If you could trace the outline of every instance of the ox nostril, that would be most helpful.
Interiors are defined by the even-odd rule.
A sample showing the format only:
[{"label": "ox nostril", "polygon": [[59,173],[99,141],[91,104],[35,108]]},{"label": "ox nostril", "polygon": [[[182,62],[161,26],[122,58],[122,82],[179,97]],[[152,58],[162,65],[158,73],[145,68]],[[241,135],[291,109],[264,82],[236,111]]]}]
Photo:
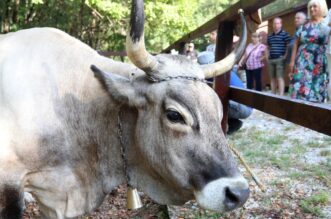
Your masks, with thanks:
[{"label": "ox nostril", "polygon": [[243,189],[226,187],[225,190],[225,195],[224,204],[226,208],[227,212],[228,211],[232,210],[241,206],[245,203],[249,196],[250,191],[248,190],[250,189]]}]

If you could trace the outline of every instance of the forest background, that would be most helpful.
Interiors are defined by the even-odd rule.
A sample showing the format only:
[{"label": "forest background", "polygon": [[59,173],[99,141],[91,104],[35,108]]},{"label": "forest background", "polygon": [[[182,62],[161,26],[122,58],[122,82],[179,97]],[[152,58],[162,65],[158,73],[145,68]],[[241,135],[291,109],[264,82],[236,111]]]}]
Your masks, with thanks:
[{"label": "forest background", "polygon": [[[64,31],[86,43],[96,50],[103,50],[120,51],[124,50],[126,36],[130,14],[131,0],[0,0],[0,33],[5,33],[33,27],[55,27]],[[145,0],[145,7],[146,19],[145,30],[146,46],[149,51],[157,53],[187,33],[193,30],[213,17],[230,5],[238,1],[236,0]],[[207,39],[200,39],[199,46],[205,46]]]}]

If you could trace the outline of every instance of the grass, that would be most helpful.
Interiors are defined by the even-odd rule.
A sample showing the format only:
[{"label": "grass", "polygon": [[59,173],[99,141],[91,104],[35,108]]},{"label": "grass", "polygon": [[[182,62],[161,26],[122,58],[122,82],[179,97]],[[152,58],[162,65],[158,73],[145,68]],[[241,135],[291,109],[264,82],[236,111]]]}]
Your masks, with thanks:
[{"label": "grass", "polygon": [[287,176],[291,179],[295,179],[299,180],[304,178],[308,176],[309,176],[309,174],[305,172],[296,170],[294,171],[289,172]]},{"label": "grass", "polygon": [[249,133],[247,137],[247,133],[239,132],[232,136],[230,136],[230,141],[241,153],[249,163],[255,164],[264,165],[269,163],[269,159],[265,158],[277,159],[274,156],[279,149],[281,144],[286,140],[287,140],[287,136],[279,135],[268,135],[263,131],[262,131],[253,128],[249,130]]},{"label": "grass", "polygon": [[329,163],[322,163],[318,165],[306,165],[301,167],[301,170],[310,177],[313,177],[318,180],[325,184],[329,187],[331,187],[331,177],[330,179],[331,171],[331,164]]},{"label": "grass", "polygon": [[307,146],[306,148],[303,144],[297,143],[299,144],[292,144],[292,146],[287,149],[286,153],[290,154],[294,154],[295,156],[299,155],[298,156],[302,155],[308,151]]},{"label": "grass", "polygon": [[323,142],[329,143],[330,146],[331,141],[331,137],[327,136],[325,136],[325,138],[324,136],[322,140],[325,141]]},{"label": "grass", "polygon": [[[311,148],[324,148],[329,146],[331,144],[328,141],[315,139],[315,140],[312,141],[312,140],[307,143],[306,142],[306,146],[310,147]],[[325,139],[324,137],[323,139]]]},{"label": "grass", "polygon": [[289,138],[289,140],[292,144],[297,145],[301,144],[301,141],[299,139],[295,138]]},{"label": "grass", "polygon": [[278,157],[275,156],[270,158],[270,161],[271,165],[275,166],[280,169],[284,170],[289,168],[290,166],[291,168],[292,161],[290,157],[290,155],[281,155]]},{"label": "grass", "polygon": [[[328,147],[331,145],[331,137],[318,137],[307,140],[290,136],[279,134],[275,134],[271,131],[262,131],[255,128],[242,130],[229,137],[229,142],[235,146],[242,155],[251,168],[258,167],[265,169],[272,167],[276,167],[282,171],[279,173],[282,177],[265,182],[265,185],[281,192],[285,189],[284,186],[290,188],[293,183],[299,182],[301,183],[307,181],[307,183],[317,182],[324,188],[330,189],[331,185],[331,152]],[[322,217],[324,207],[330,198],[327,193],[318,193],[304,200],[287,200],[290,202],[295,202],[299,205],[303,212],[311,214],[317,217]],[[317,151],[315,155],[325,157],[327,161],[323,163],[311,164],[305,162],[304,157],[306,153],[312,151]],[[259,203],[263,206],[273,208],[272,202],[267,198],[259,197]],[[284,128],[290,131],[293,127],[289,126]],[[287,197],[281,197],[283,203]],[[214,218],[212,217],[204,217],[207,218]]]},{"label": "grass", "polygon": [[270,199],[273,197],[267,196],[266,196],[262,198],[260,202],[261,206],[263,206],[265,208],[270,208],[273,204],[272,200]]},{"label": "grass", "polygon": [[307,171],[314,174],[315,175],[321,177],[325,176],[329,176],[331,170],[329,164],[325,163],[326,164],[312,165],[307,165],[303,167],[303,170]]},{"label": "grass", "polygon": [[327,157],[329,157],[331,155],[331,151],[329,150],[324,150],[320,151],[320,156]]},{"label": "grass", "polygon": [[[331,183],[330,174],[331,176],[331,159],[324,164],[313,165],[305,163],[301,159],[304,154],[311,148],[323,148],[331,142],[331,138],[325,137],[322,139],[316,139],[305,142],[296,138],[290,138],[287,136],[278,134],[276,135],[253,128],[244,133],[243,131],[230,137],[230,142],[236,146],[246,160],[251,165],[257,165],[262,167],[269,166],[274,166],[282,170],[286,171],[285,176],[294,179],[303,180],[307,177],[313,177],[329,186]],[[321,156],[329,157],[331,153],[329,150],[324,150],[320,152]],[[282,146],[282,144],[287,146]]]},{"label": "grass", "polygon": [[211,212],[207,210],[204,210],[200,209],[200,210],[193,212],[186,212],[181,214],[179,218],[192,219],[218,219],[223,217],[223,214],[219,213]]},{"label": "grass", "polygon": [[287,132],[292,130],[295,129],[295,126],[291,125],[289,125],[285,127],[284,130],[285,131]]},{"label": "grass", "polygon": [[281,135],[276,135],[269,137],[265,139],[265,142],[266,144],[271,146],[272,145],[279,145],[283,143],[287,138],[287,136]]},{"label": "grass", "polygon": [[326,205],[328,203],[329,199],[329,195],[325,192],[322,192],[317,194],[309,197],[304,200],[300,201],[300,206],[304,212],[313,214],[315,216],[320,217],[324,217],[324,215],[322,212],[322,211],[321,207]]},{"label": "grass", "polygon": [[320,143],[315,141],[309,141],[306,145],[311,148],[320,148]]},{"label": "grass", "polygon": [[[322,148],[326,147],[329,140],[331,143],[331,138],[325,136],[322,140],[320,139],[314,139],[307,142],[303,142],[302,140],[295,138],[289,138],[289,136],[278,134],[273,135],[272,133],[251,128],[245,132],[241,131],[231,136],[229,140],[241,153],[248,163],[255,165],[263,166],[268,165],[275,166],[283,170],[286,170],[290,168],[296,168],[301,166],[300,163],[304,162],[299,159],[311,148]],[[327,150],[323,150],[320,155],[323,156],[330,156],[331,152]],[[296,174],[292,175],[292,177]],[[304,174],[300,174],[303,176]],[[284,146],[281,145],[288,145]]]},{"label": "grass", "polygon": [[168,219],[169,217],[168,209],[167,208],[165,205],[160,205],[158,215],[157,213],[157,218],[160,219]]}]

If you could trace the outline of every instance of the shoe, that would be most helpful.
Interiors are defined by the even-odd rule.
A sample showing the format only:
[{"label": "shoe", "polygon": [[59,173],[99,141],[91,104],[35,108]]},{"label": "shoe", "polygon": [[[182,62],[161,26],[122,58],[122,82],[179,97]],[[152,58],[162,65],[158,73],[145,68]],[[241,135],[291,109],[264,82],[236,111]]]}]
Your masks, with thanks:
[{"label": "shoe", "polygon": [[241,120],[237,119],[228,119],[228,129],[227,134],[230,135],[237,131],[242,127],[243,123]]}]

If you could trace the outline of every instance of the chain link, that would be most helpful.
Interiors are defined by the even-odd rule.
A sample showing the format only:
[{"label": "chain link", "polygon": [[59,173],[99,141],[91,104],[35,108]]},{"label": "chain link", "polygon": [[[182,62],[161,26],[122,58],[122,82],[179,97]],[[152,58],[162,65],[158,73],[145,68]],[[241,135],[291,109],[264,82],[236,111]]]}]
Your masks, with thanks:
[{"label": "chain link", "polygon": [[212,84],[213,84],[213,82],[205,80],[206,79],[195,78],[197,77],[181,76],[177,76],[173,77],[169,76],[162,79],[157,79],[151,76],[149,77],[148,77],[152,82],[159,83],[161,82],[168,81],[176,79],[182,79],[194,81],[198,81],[203,83]]},{"label": "chain link", "polygon": [[125,175],[127,186],[129,186],[129,184],[130,180],[129,175],[127,171],[127,160],[125,148],[125,144],[123,138],[122,124],[121,122],[120,115],[120,111],[118,114],[118,132],[119,140],[121,145],[120,150],[121,148],[121,155],[123,162],[123,167]]}]

